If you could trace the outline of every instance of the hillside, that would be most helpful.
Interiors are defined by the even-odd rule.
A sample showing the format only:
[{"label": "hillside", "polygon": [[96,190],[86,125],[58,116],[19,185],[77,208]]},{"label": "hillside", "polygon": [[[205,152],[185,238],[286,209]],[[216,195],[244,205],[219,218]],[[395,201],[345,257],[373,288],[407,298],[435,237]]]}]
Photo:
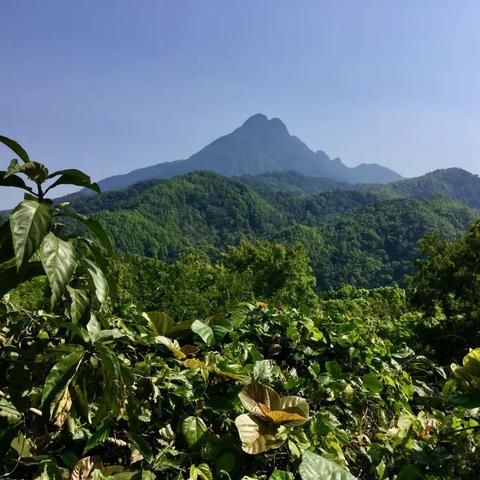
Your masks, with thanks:
[{"label": "hillside", "polygon": [[480,208],[480,177],[460,168],[449,168],[434,171],[418,177],[403,180],[385,185],[364,185],[360,184],[354,185],[325,178],[306,176],[294,171],[282,172],[270,172],[261,175],[237,177],[240,182],[259,188],[276,192],[282,192],[297,196],[306,195],[335,190],[351,190],[368,191],[389,198],[409,198],[413,197],[422,198],[437,196],[452,198],[473,208]]},{"label": "hillside", "polygon": [[172,261],[182,252],[196,250],[215,258],[230,245],[238,243],[241,237],[248,239],[264,238],[292,244],[298,242],[304,245],[312,261],[319,286],[325,288],[347,282],[361,286],[369,286],[402,281],[404,274],[409,273],[417,252],[417,242],[430,231],[451,239],[465,229],[478,216],[476,211],[451,199],[438,197],[426,199],[406,198],[391,199],[392,193],[389,189],[347,190],[330,191],[308,196],[293,196],[280,192],[249,187],[237,181],[206,172],[197,172],[171,179],[140,183],[123,190],[108,192],[99,196],[79,199],[74,202],[75,208],[83,213],[95,215],[111,234],[119,250],[131,254],[138,254]]},{"label": "hillside", "polygon": [[298,137],[291,135],[283,122],[277,118],[268,119],[264,114],[256,114],[248,119],[238,128],[231,133],[219,138],[185,160],[167,162],[135,170],[123,175],[112,176],[98,182],[103,192],[123,188],[138,182],[152,179],[167,178],[199,170],[212,171],[227,177],[246,175],[254,175],[266,172],[294,170],[308,176],[323,177],[349,183],[387,183],[401,179],[400,175],[386,168],[376,164],[364,164],[351,168],[343,164],[340,159],[332,159],[322,151],[313,152]]}]

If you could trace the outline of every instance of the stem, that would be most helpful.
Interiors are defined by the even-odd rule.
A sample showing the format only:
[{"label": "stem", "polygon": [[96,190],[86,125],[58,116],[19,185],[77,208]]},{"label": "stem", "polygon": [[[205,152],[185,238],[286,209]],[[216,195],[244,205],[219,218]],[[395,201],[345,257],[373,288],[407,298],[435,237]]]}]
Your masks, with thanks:
[{"label": "stem", "polygon": [[40,201],[43,201],[44,197],[44,193],[41,186],[41,182],[39,182],[37,181],[36,183],[38,191],[37,195]]}]

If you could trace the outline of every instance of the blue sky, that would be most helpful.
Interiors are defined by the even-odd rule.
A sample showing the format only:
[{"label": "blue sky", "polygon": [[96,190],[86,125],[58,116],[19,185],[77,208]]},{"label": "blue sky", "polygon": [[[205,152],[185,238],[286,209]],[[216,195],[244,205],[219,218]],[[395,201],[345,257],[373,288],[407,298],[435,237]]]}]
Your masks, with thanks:
[{"label": "blue sky", "polygon": [[[406,176],[415,176],[440,167],[458,166],[480,174],[480,2],[476,0],[331,0],[267,0],[83,1],[2,0],[0,23],[0,133],[21,141],[33,158],[46,163],[50,169],[80,167],[97,179],[156,163],[187,157],[219,136],[232,130],[257,111],[279,118],[314,150],[321,149],[351,165],[367,162],[378,162]],[[15,197],[0,190],[0,208],[9,206]],[[0,146],[0,168],[5,168],[11,156]]]}]

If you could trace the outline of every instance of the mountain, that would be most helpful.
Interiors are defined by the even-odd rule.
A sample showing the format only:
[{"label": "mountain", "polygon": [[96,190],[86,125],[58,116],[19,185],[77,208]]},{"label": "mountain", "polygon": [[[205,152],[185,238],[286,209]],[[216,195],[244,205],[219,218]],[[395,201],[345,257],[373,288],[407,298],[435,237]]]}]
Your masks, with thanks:
[{"label": "mountain", "polygon": [[195,171],[212,171],[227,177],[261,174],[267,172],[293,170],[309,176],[323,177],[349,183],[387,183],[400,180],[401,176],[389,169],[376,164],[362,164],[353,168],[347,167],[337,158],[332,160],[327,154],[321,151],[313,152],[299,138],[290,134],[284,123],[278,118],[268,119],[264,114],[256,114],[245,121],[244,124],[231,133],[219,138],[185,160],[180,160],[162,163],[133,171],[124,175],[112,176],[98,182],[103,192],[123,188],[138,182],[152,179],[167,178]]},{"label": "mountain", "polygon": [[195,172],[166,180],[157,180],[140,183],[122,190],[107,192],[98,196],[77,198],[73,206],[81,213],[93,215],[103,223],[120,251],[169,260],[175,259],[180,253],[194,250],[215,258],[243,237],[250,240],[261,238],[288,243],[302,242],[309,254],[320,288],[326,288],[344,283],[370,287],[395,282],[401,283],[405,274],[410,273],[413,261],[418,255],[417,242],[429,231],[447,238],[453,238],[479,217],[479,212],[452,199],[436,196],[425,198],[407,198],[408,188],[401,195],[383,188],[359,190],[334,190],[311,195],[295,196],[262,188],[253,188],[234,179],[225,178],[211,172]]}]

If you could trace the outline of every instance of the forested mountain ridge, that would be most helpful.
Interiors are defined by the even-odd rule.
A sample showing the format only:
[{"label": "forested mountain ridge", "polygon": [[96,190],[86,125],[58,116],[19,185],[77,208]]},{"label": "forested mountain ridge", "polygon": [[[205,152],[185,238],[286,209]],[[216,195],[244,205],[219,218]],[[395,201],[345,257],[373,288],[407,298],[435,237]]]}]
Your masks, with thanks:
[{"label": "forested mountain ridge", "polygon": [[286,193],[297,196],[339,190],[355,190],[376,192],[390,198],[398,198],[442,196],[457,200],[473,208],[480,208],[480,177],[460,168],[449,168],[436,170],[421,176],[383,185],[368,185],[358,184],[354,185],[325,178],[306,176],[294,171],[282,172],[270,172],[260,175],[252,175],[236,177],[239,181],[248,185],[263,189]]},{"label": "forested mountain ridge", "polygon": [[103,192],[123,188],[138,182],[152,179],[167,178],[200,170],[213,171],[226,177],[257,174],[274,171],[294,170],[306,175],[328,178],[349,183],[386,183],[401,179],[401,176],[389,169],[376,164],[364,164],[351,168],[343,164],[339,158],[332,159],[322,151],[313,152],[298,137],[291,135],[282,121],[277,118],[268,119],[264,114],[256,114],[245,121],[242,126],[212,142],[187,159],[161,163],[132,171],[126,174],[109,177],[98,182]]},{"label": "forested mountain ridge", "polygon": [[196,250],[215,258],[230,245],[237,244],[242,237],[251,240],[260,238],[280,241],[289,244],[300,243],[304,245],[311,259],[320,289],[348,282],[360,286],[377,286],[395,281],[401,283],[405,274],[411,271],[413,261],[418,254],[417,243],[429,231],[451,239],[467,228],[478,215],[477,211],[452,199],[437,196],[426,198],[405,198],[388,187],[330,191],[306,196],[295,196],[262,188],[258,189],[210,172],[195,172],[168,180],[160,180],[140,183],[123,190],[107,192],[99,196],[78,198],[73,204],[80,213],[95,215],[111,234],[117,247],[125,253],[144,255],[172,261],[182,252]]}]

